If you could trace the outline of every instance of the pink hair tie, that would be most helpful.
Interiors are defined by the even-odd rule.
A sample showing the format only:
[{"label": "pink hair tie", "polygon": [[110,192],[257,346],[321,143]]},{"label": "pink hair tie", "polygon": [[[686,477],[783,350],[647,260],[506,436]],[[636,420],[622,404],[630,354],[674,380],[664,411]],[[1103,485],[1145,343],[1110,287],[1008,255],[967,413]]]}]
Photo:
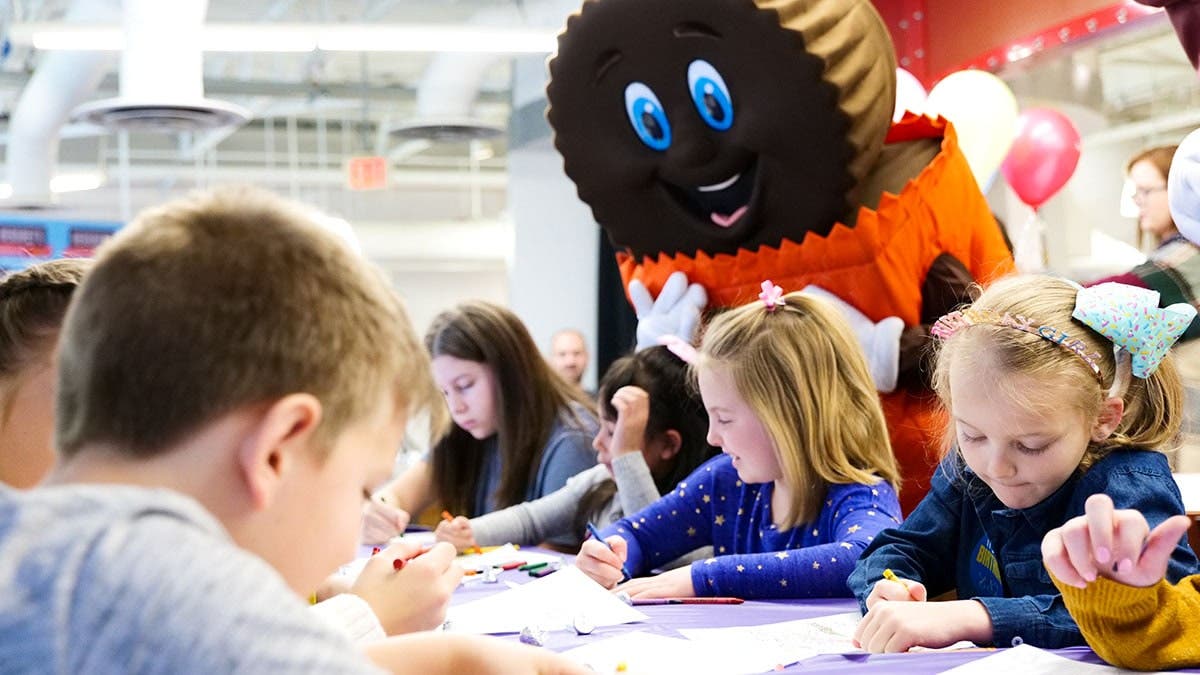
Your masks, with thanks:
[{"label": "pink hair tie", "polygon": [[784,293],[781,287],[772,283],[770,280],[766,280],[761,283],[762,292],[758,295],[759,299],[763,302],[768,312],[773,312],[777,307],[781,307],[787,305],[783,297]]}]

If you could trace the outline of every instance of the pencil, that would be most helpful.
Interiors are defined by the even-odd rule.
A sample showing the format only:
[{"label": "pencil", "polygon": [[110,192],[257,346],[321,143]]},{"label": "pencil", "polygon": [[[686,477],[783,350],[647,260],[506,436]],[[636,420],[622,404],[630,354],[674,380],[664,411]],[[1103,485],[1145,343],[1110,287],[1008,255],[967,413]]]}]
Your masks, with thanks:
[{"label": "pencil", "polygon": [[[595,525],[589,521],[586,526],[590,536],[606,546],[610,551],[613,550],[611,545],[603,539]],[[622,576],[621,583],[628,581],[632,578],[623,562],[621,568]]]},{"label": "pencil", "polygon": [[632,606],[655,605],[732,605],[743,604],[744,600],[740,598],[730,597],[685,597],[681,598],[636,598],[632,599]]}]

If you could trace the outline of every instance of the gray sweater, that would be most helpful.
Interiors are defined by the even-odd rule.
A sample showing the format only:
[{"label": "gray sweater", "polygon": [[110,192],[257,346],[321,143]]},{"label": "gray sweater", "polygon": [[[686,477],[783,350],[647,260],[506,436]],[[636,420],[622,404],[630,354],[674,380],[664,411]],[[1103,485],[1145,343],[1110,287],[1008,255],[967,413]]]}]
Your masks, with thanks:
[{"label": "gray sweater", "polygon": [[320,620],[266,562],[234,545],[221,525],[196,502],[175,492],[125,486],[67,485],[42,487],[25,494],[0,486],[0,671],[63,673],[379,673],[344,635]]},{"label": "gray sweater", "polygon": [[[543,497],[470,519],[472,532],[477,543],[482,546],[499,545],[510,543],[525,545],[537,544],[546,540],[581,539],[584,533],[573,531],[581,500],[590,489],[610,478],[608,468],[598,464],[568,479],[565,486]],[[617,491],[613,498],[588,517],[597,527],[602,528],[624,517],[638,512],[660,498],[654,479],[641,452],[632,452],[613,458],[611,478],[617,483]],[[665,568],[704,557],[702,551],[680,559]]]}]

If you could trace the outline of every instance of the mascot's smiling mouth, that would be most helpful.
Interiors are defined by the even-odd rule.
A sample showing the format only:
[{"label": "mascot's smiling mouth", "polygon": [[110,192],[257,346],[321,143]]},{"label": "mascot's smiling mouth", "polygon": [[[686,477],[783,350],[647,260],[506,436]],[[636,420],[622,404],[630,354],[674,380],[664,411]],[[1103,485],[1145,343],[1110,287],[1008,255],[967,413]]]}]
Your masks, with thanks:
[{"label": "mascot's smiling mouth", "polygon": [[744,220],[756,196],[757,179],[757,162],[752,160],[746,168],[717,183],[695,187],[682,187],[666,181],[661,181],[676,202],[702,222],[714,224],[723,230],[729,230]]}]

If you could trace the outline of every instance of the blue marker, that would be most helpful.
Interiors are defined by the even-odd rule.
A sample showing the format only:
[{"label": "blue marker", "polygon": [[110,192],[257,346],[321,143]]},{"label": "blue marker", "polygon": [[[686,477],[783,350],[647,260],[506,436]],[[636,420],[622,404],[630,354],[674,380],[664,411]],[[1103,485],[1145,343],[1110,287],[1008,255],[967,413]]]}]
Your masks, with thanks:
[{"label": "blue marker", "polygon": [[[589,533],[594,539],[608,547],[611,552],[612,546],[601,537],[600,533],[594,524],[588,521],[587,525],[587,529]],[[621,569],[623,576],[621,583],[631,580],[631,576],[623,563]]]}]

